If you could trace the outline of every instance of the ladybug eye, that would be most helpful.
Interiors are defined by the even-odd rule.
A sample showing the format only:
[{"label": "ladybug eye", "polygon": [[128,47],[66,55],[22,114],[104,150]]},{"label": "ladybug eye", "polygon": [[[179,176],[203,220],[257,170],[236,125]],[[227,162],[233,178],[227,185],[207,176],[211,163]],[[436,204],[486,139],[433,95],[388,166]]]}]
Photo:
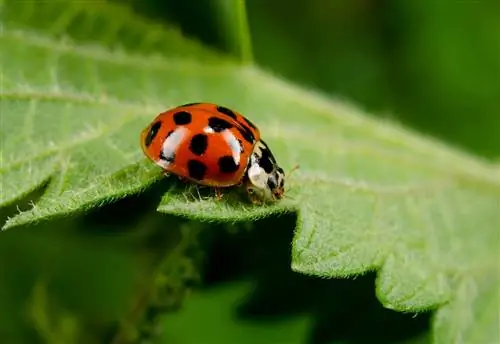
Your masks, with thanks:
[{"label": "ladybug eye", "polygon": [[158,132],[161,127],[162,123],[159,121],[158,121],[151,126],[151,128],[146,137],[145,142],[146,147],[148,147],[152,142],[158,133]]}]

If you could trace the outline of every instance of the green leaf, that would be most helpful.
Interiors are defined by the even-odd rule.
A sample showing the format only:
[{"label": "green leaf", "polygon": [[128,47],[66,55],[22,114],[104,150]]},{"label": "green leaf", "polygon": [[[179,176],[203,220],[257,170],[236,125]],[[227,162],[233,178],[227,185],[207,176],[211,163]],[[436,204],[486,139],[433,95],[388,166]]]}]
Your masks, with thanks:
[{"label": "green leaf", "polygon": [[255,66],[240,66],[235,62],[183,37],[177,32],[146,21],[120,7],[104,3],[92,7],[75,2],[25,2],[10,0],[1,4],[0,62],[2,81],[1,92],[1,205],[11,204],[50,179],[47,190],[34,207],[8,220],[5,228],[84,210],[142,190],[161,177],[157,168],[143,158],[138,143],[139,132],[159,112],[178,104],[195,101],[212,101],[234,108],[248,116],[261,128],[263,136],[285,170],[298,163],[302,167],[288,179],[290,199],[271,206],[257,207],[231,200],[217,202],[211,198],[200,200],[194,191],[173,189],[165,194],[157,210],[204,220],[235,220],[252,219],[282,212],[299,211],[299,220],[293,244],[292,268],[299,272],[327,277],[352,275],[379,268],[377,295],[384,306],[401,311],[419,311],[437,307],[433,329],[435,342],[500,342],[498,331],[499,278],[500,178],[498,167],[389,122],[378,121],[353,106],[288,83]]}]

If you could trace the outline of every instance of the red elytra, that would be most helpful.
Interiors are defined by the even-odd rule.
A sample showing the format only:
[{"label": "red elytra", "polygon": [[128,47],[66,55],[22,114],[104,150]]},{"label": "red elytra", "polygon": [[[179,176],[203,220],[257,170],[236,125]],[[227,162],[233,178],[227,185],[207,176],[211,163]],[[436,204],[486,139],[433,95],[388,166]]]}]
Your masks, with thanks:
[{"label": "red elytra", "polygon": [[193,103],[179,106],[159,114],[141,133],[141,146],[146,156],[168,172],[202,185],[217,187],[225,187],[237,185],[242,182],[251,154],[255,145],[260,139],[260,133],[254,124],[241,114],[225,107],[209,103]]}]

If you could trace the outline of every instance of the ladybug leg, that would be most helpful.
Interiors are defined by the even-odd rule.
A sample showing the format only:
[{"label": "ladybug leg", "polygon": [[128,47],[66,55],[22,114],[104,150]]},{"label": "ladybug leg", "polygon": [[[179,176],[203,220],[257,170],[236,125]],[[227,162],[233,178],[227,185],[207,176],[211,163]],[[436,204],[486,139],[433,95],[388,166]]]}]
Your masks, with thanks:
[{"label": "ladybug leg", "polygon": [[217,201],[220,201],[222,198],[223,197],[221,189],[217,187],[214,188],[215,192]]},{"label": "ladybug leg", "polygon": [[202,201],[203,199],[200,193],[199,186],[194,184],[188,184],[186,187],[186,195],[190,195],[189,200],[187,197],[186,200],[193,201]]},{"label": "ladybug leg", "polygon": [[202,195],[201,197],[200,191],[198,185],[195,185],[195,188],[200,201],[202,200]]},{"label": "ladybug leg", "polygon": [[260,201],[260,199],[256,197],[250,196],[250,200],[253,205],[262,205],[263,203],[261,199]]}]

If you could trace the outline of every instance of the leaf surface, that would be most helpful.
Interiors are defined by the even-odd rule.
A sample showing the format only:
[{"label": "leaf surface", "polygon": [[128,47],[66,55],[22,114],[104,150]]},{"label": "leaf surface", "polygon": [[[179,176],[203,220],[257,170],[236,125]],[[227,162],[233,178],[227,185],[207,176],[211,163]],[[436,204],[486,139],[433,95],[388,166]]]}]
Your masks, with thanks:
[{"label": "leaf surface", "polygon": [[268,216],[282,212],[298,211],[300,216],[293,244],[292,268],[299,272],[327,277],[352,275],[379,268],[377,294],[384,306],[401,311],[418,311],[439,306],[434,323],[435,342],[494,342],[500,340],[498,332],[499,279],[500,177],[497,167],[391,123],[376,120],[357,108],[288,83],[254,66],[241,66],[230,59],[181,36],[179,32],[158,26],[114,5],[84,6],[76,2],[23,2],[12,0],[2,2],[0,44],[1,92],[1,205],[10,204],[50,179],[45,195],[32,208],[8,220],[4,228],[83,210],[139,191],[161,177],[158,169],[144,159],[138,144],[139,131],[161,111],[182,103],[205,101],[220,103],[244,113],[261,128],[262,134],[285,170],[299,163],[301,167],[288,180],[290,198],[269,207],[255,207],[231,200],[218,202],[210,198],[200,200],[192,190],[167,192],[158,208],[161,212],[179,214],[202,220],[240,220]]}]

